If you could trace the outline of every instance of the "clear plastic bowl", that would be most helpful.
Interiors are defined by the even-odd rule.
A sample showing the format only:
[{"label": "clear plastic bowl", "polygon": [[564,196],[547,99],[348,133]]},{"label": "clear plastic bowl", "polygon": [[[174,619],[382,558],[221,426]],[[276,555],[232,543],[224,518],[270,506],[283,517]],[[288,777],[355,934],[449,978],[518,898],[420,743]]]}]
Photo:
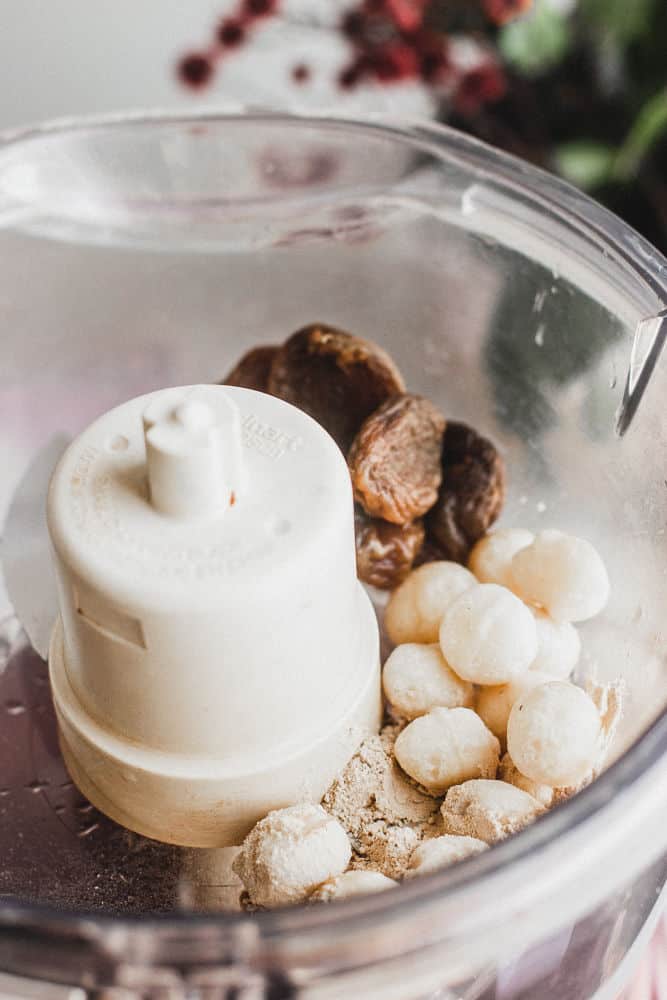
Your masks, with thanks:
[{"label": "clear plastic bowl", "polygon": [[[387,893],[323,906],[255,914],[210,911],[227,897],[201,855],[145,841],[116,827],[79,798],[60,761],[43,662],[27,643],[5,595],[0,597],[0,970],[0,991],[15,996],[263,997],[506,1000],[615,998],[656,918],[667,867],[667,674],[665,644],[667,481],[665,477],[667,369],[659,360],[667,299],[667,264],[655,250],[619,220],[557,180],[445,128],[254,114],[241,116],[141,117],[61,124],[6,137],[0,148],[0,513],[4,514],[26,467],[57,432],[75,433],[99,413],[133,395],[169,384],[215,381],[253,344],[278,341],[308,321],[325,321],[375,339],[394,354],[411,388],[436,400],[448,415],[474,424],[503,447],[509,471],[509,496],[501,524],[562,527],[591,539],[605,556],[614,588],[606,614],[583,628],[584,670],[627,681],[626,713],[616,759],[598,781],[524,832],[475,858]],[[28,529],[19,543],[29,556],[33,537]]]}]

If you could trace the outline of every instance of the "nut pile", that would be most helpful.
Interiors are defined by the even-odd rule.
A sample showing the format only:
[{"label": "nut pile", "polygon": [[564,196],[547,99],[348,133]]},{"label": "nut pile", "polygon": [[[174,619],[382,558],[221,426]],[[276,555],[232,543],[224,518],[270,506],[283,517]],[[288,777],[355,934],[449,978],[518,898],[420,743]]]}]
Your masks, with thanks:
[{"label": "nut pile", "polygon": [[608,751],[620,714],[619,685],[580,687],[568,680],[578,660],[581,640],[574,625],[603,610],[609,595],[609,581],[602,561],[590,543],[557,531],[530,532],[511,528],[484,536],[470,552],[469,569],[450,561],[437,561],[414,569],[389,598],[384,625],[395,647],[383,667],[383,689],[391,721],[378,736],[366,741],[322,800],[322,806],[300,805],[274,812],[251,831],[234,863],[250,904],[257,906],[333,899],[391,888],[399,881],[435,871],[482,851],[495,842],[516,833],[596,777]]},{"label": "nut pile", "polygon": [[504,501],[504,464],[494,445],[465,424],[448,421],[431,401],[406,391],[404,379],[392,358],[375,343],[319,323],[299,329],[280,346],[262,346],[250,350],[225,378],[223,383],[268,392],[295,405],[313,417],[332,435],[348,460],[356,504],[355,523],[358,575],[362,581],[382,589],[392,589],[405,579],[414,565],[435,560],[465,562],[471,549],[498,517]]}]

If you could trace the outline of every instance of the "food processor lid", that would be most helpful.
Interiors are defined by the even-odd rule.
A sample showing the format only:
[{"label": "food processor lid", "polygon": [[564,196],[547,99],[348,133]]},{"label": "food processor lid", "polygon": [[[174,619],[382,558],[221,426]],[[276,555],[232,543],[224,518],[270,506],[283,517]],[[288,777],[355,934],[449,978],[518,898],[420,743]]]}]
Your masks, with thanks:
[{"label": "food processor lid", "polygon": [[267,585],[304,545],[325,531],[335,508],[338,488],[349,494],[345,465],[334,443],[311,418],[268,395],[234,387],[200,386],[159,391],[132,401],[99,418],[77,438],[60,459],[50,492],[49,513],[51,535],[67,549],[67,561],[79,568],[83,579],[100,582],[124,603],[142,602],[149,581],[161,604],[181,607],[185,582],[192,606],[221,602],[215,581],[226,588],[226,580],[252,577],[257,587]]}]

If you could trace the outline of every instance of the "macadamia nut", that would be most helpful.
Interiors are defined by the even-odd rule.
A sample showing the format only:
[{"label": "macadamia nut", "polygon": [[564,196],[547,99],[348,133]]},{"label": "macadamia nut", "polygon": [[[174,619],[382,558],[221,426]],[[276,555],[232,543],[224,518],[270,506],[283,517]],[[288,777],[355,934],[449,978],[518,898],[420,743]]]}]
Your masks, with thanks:
[{"label": "macadamia nut", "polygon": [[357,505],[355,509],[355,537],[357,572],[359,579],[366,583],[384,590],[391,590],[398,586],[408,575],[416,558],[422,550],[425,536],[423,522],[417,520],[403,526],[395,525],[377,518],[371,518]]},{"label": "macadamia nut", "polygon": [[319,805],[299,804],[271,812],[259,821],[246,838],[232,866],[234,871],[240,878],[251,900],[255,905],[268,907],[297,902],[303,899],[325,881],[342,873],[350,861],[351,847],[346,833],[342,826]]},{"label": "macadamia nut", "polygon": [[579,659],[581,648],[580,636],[574,625],[566,621],[556,622],[544,610],[534,609],[538,640],[538,652],[529,670],[549,674],[555,679],[565,680],[570,676]]},{"label": "macadamia nut", "polygon": [[424,644],[409,643],[397,646],[386,661],[383,672],[383,685],[385,696],[398,714],[410,720],[425,714],[432,708],[437,706],[450,708],[471,706],[473,699],[473,685],[461,679],[448,667],[438,644]]},{"label": "macadamia nut", "polygon": [[484,723],[503,744],[506,738],[508,719],[514,703],[534,688],[555,679],[554,677],[531,669],[525,672],[513,681],[503,685],[481,687],[477,694],[475,709]]},{"label": "macadamia nut", "polygon": [[537,654],[538,649],[537,628],[531,611],[508,589],[495,584],[482,584],[465,591],[451,604],[444,617],[440,629],[440,645],[445,658],[453,670],[461,677],[474,683],[495,685],[511,681],[527,670]]},{"label": "macadamia nut", "polygon": [[598,759],[602,732],[600,715],[592,699],[580,688],[565,681],[556,681],[538,686],[514,703],[508,720],[507,745],[512,760],[522,774],[534,781],[556,787],[576,784],[592,769]]},{"label": "macadamia nut", "polygon": [[425,841],[418,846],[412,854],[405,875],[408,878],[431,873],[476,854],[486,849],[488,845],[483,841],[473,837],[448,834]]},{"label": "macadamia nut", "polygon": [[479,779],[468,781],[449,790],[441,807],[444,829],[449,833],[477,838],[491,844],[519,831],[536,819],[544,810],[540,803],[525,791],[501,781]]},{"label": "macadamia nut", "polygon": [[335,899],[343,899],[386,890],[395,887],[398,883],[379,872],[371,871],[351,870],[326,881],[310,895],[309,900],[314,901],[329,901]]},{"label": "macadamia nut", "polygon": [[482,538],[473,548],[468,561],[469,568],[480,583],[495,583],[512,589],[511,563],[515,554],[534,540],[534,534],[528,530],[508,528],[495,530]]},{"label": "macadamia nut", "polygon": [[588,541],[553,530],[545,530],[538,534],[532,543],[515,554],[512,560],[513,589],[527,602],[542,607],[557,621],[577,622],[591,618],[604,608],[609,597],[610,585],[605,567],[598,553]]},{"label": "macadamia nut", "polygon": [[399,734],[394,747],[395,756],[404,771],[433,795],[443,794],[450,786],[474,777],[494,777],[498,767],[500,748],[498,740],[487,728],[475,712],[466,708],[434,708],[429,713],[414,720]]},{"label": "macadamia nut", "polygon": [[465,568],[454,562],[436,561],[421,566],[412,572],[393,593],[386,608],[384,622],[389,637],[394,644],[411,642],[433,643],[438,641],[440,623],[447,609],[461,593],[476,585],[475,577]]},{"label": "macadamia nut", "polygon": [[547,785],[535,782],[526,777],[517,769],[507,752],[501,759],[498,773],[498,777],[501,781],[509,783],[526,792],[538,801],[547,809],[551,807],[554,801],[554,789]]}]

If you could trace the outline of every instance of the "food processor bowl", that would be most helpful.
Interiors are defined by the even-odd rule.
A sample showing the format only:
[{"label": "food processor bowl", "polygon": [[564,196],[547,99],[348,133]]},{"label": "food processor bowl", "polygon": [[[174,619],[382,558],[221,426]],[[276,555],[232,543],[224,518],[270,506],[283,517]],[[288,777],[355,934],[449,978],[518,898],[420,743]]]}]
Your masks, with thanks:
[{"label": "food processor bowl", "polygon": [[[444,127],[254,113],[241,115],[141,116],[61,123],[6,136],[0,146],[0,515],[4,520],[2,559],[8,591],[0,593],[0,994],[62,998],[376,998],[380,1000],[615,1000],[658,917],[667,868],[667,664],[665,659],[667,578],[667,422],[663,419],[667,366],[659,357],[666,331],[667,264],[657,251],[613,215],[556,179]],[[582,675],[626,682],[625,713],[611,765],[596,782],[520,834],[448,869],[366,898],[252,914],[232,910],[239,891],[229,880],[222,855],[156,843],[130,833],[95,811],[73,787],[60,756],[40,635],[50,624],[52,586],[41,509],[49,472],[68,439],[101,413],[133,396],[166,386],[217,382],[251,345],[278,342],[309,321],[330,323],[376,341],[393,354],[411,389],[434,400],[448,417],[469,422],[496,442],[506,458],[510,491],[500,525],[562,528],[592,540],[607,562],[614,592],[605,614],[582,628]]]}]

